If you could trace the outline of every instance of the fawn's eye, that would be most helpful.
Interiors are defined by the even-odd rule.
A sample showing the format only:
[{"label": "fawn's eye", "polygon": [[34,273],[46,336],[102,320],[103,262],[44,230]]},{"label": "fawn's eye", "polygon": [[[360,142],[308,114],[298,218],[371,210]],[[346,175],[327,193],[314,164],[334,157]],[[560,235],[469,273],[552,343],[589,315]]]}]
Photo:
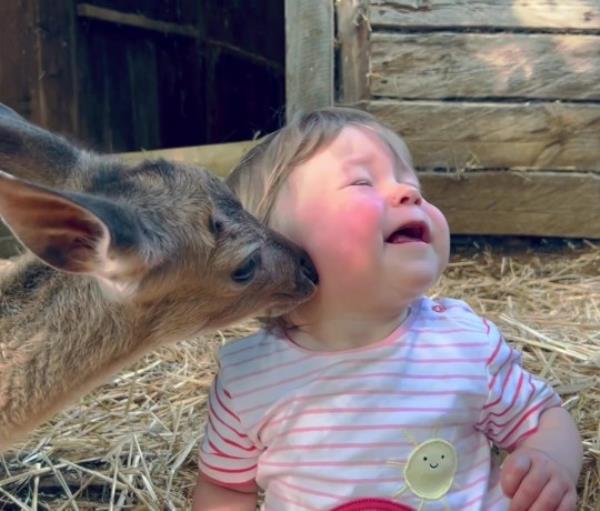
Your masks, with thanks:
[{"label": "fawn's eye", "polygon": [[208,227],[210,232],[216,237],[217,237],[222,233],[224,228],[223,223],[220,219],[213,215],[212,214],[209,218],[208,223]]},{"label": "fawn's eye", "polygon": [[239,284],[244,284],[248,283],[253,279],[260,264],[261,260],[260,252],[256,251],[243,262],[241,266],[236,269],[231,275],[233,281]]}]

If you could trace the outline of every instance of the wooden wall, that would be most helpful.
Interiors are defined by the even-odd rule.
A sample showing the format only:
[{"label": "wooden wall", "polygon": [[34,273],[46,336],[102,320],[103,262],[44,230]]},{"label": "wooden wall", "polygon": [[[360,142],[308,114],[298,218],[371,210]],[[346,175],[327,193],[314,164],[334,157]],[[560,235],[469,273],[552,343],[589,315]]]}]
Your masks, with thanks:
[{"label": "wooden wall", "polygon": [[285,101],[284,61],[284,20],[283,1],[259,0],[248,2],[228,0],[19,0],[0,2],[0,100],[37,124],[84,141],[88,145],[101,151],[126,151],[195,145],[250,139],[260,132],[272,131],[281,125]]},{"label": "wooden wall", "polygon": [[[104,152],[151,150],[246,140],[277,129],[284,120],[285,86],[284,0],[55,0],[0,0],[0,101],[35,123],[80,141],[87,147]],[[0,257],[15,252],[12,239],[0,223]]]},{"label": "wooden wall", "polygon": [[[600,0],[476,0],[472,1],[400,0],[341,0],[335,3],[336,28],[335,37],[321,39],[321,54],[326,62],[335,59],[336,78],[327,85],[336,92],[335,103],[356,106],[371,112],[407,139],[429,198],[444,209],[454,233],[538,235],[600,238]],[[330,98],[323,94],[319,105],[331,104]],[[288,30],[288,42],[299,36]]]}]

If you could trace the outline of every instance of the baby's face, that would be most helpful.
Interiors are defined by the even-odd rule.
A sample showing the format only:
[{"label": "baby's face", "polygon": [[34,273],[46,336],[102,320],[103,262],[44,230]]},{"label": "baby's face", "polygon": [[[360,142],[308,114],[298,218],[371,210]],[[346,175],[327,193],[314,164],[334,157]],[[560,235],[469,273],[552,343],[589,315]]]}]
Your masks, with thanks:
[{"label": "baby's face", "polygon": [[372,131],[367,128],[350,126],[343,129],[336,139],[294,170],[279,194],[273,211],[272,226],[307,250],[314,262],[320,275],[320,292],[342,302],[364,303],[366,307],[406,303],[423,294],[437,279],[447,264],[449,255],[449,233],[446,220],[438,209],[423,199],[418,181],[407,154],[403,163],[397,164],[386,144]]}]

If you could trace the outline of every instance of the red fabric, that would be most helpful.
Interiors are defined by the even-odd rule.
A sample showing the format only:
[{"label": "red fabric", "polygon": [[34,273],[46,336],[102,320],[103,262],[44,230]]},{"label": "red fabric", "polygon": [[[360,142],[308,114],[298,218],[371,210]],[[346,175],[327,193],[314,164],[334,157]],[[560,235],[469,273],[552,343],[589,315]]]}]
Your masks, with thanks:
[{"label": "red fabric", "polygon": [[407,506],[393,502],[388,500],[372,498],[361,499],[346,503],[331,510],[332,511],[414,511],[413,509]]}]

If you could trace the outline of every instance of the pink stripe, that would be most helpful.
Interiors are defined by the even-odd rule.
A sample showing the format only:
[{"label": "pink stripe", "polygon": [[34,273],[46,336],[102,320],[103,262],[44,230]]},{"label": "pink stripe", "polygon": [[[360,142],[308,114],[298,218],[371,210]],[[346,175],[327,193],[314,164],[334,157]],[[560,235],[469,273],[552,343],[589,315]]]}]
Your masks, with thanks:
[{"label": "pink stripe", "polygon": [[257,375],[263,375],[267,373],[275,371],[282,368],[295,365],[306,361],[307,360],[315,358],[315,355],[308,355],[303,357],[295,359],[290,361],[284,362],[267,367],[258,369],[258,370],[243,374],[235,378],[228,380],[228,384],[232,384],[239,381],[253,377]]},{"label": "pink stripe", "polygon": [[319,473],[312,472],[312,473],[307,472],[302,474],[302,478],[325,483],[336,484],[341,484],[345,485],[350,484],[361,484],[394,483],[399,482],[400,480],[398,475],[388,478],[377,477],[373,478],[333,478],[322,475]]},{"label": "pink stripe", "polygon": [[[278,349],[257,355],[251,357],[231,364],[227,364],[227,368],[231,368],[235,367],[259,360],[276,355],[283,352],[289,351],[289,348],[284,344]],[[308,358],[316,356],[314,355],[308,355]],[[279,342],[280,340],[278,337],[277,339]]]},{"label": "pink stripe", "polygon": [[333,415],[338,415],[344,413],[413,413],[438,413],[442,412],[449,413],[468,413],[481,410],[478,408],[462,408],[456,411],[456,407],[358,407],[354,408],[350,407],[332,407],[334,408],[309,409],[299,413],[286,415],[279,419],[269,420],[265,427],[270,427],[276,424],[282,423],[292,419],[297,419],[305,416],[326,414]]},{"label": "pink stripe", "polygon": [[[506,498],[505,495],[501,492],[499,492],[499,494],[497,498],[489,504],[489,508],[487,509],[491,509],[492,508],[502,501],[507,499]],[[504,507],[501,509],[505,509]]]},{"label": "pink stripe", "polygon": [[[263,390],[281,386],[286,384],[304,379],[312,375],[317,374],[323,371],[321,367],[317,368],[297,376],[258,387],[256,387],[247,391],[238,393],[235,394],[235,398],[239,398],[248,396]],[[331,367],[341,364],[339,362],[328,366]]]},{"label": "pink stripe", "polygon": [[406,346],[412,349],[419,348],[447,348],[470,347],[484,347],[489,344],[486,342],[466,342],[430,343],[422,343],[418,342]]},{"label": "pink stripe", "polygon": [[[325,381],[354,380],[361,382],[368,378],[394,378],[422,380],[445,380],[456,379],[472,381],[487,381],[486,376],[480,375],[447,374],[443,375],[415,375],[403,373],[385,372],[380,372],[376,373],[365,373],[353,375],[333,376],[326,376],[314,379],[313,382]],[[276,382],[235,394],[235,398],[239,398],[246,397],[265,390],[285,385],[294,382],[305,379],[310,375],[322,372],[321,367],[298,376]]]},{"label": "pink stripe", "polygon": [[248,452],[252,452],[257,450],[255,446],[245,447],[233,441],[222,436],[218,430],[216,429],[214,424],[209,414],[208,418],[208,422],[212,430],[223,442],[227,444]]},{"label": "pink stripe", "polygon": [[333,494],[299,486],[292,484],[282,480],[278,480],[277,483],[279,485],[284,486],[293,490],[296,490],[304,494],[314,495],[317,496],[329,498],[336,500],[341,498],[342,496],[338,494]]},{"label": "pink stripe", "polygon": [[[462,475],[470,472],[475,470],[483,465],[490,465],[490,458],[489,447],[485,455],[481,460],[480,460],[467,467],[462,468],[456,472],[456,475]],[[468,453],[462,453],[463,455]],[[462,490],[462,485],[461,488]]]},{"label": "pink stripe", "polygon": [[[276,439],[282,436],[288,436],[297,433],[318,432],[349,431],[374,431],[397,430],[398,428],[413,429],[423,429],[423,426],[411,423],[407,424],[390,424],[363,426],[350,425],[338,426],[320,426],[297,428],[291,428],[277,435],[271,439],[271,444]],[[448,428],[457,427],[465,427],[470,425],[470,422],[466,422],[462,423],[448,423],[443,426]]]},{"label": "pink stripe", "polygon": [[[461,505],[461,510],[465,510],[466,508],[482,501],[485,495],[481,494]],[[477,509],[480,510],[479,506]]]},{"label": "pink stripe", "polygon": [[[461,388],[460,390],[432,391],[421,391],[421,390],[407,391],[388,390],[376,391],[367,390],[363,391],[334,392],[330,393],[314,394],[291,398],[280,403],[272,412],[272,414],[278,413],[279,409],[284,408],[295,402],[309,401],[315,399],[344,396],[462,396],[476,398],[483,398],[482,394],[475,392],[463,392]],[[240,414],[252,413],[271,406],[272,400],[268,402],[260,404],[246,409],[240,410]]]},{"label": "pink stripe", "polygon": [[268,453],[294,451],[311,451],[318,450],[341,449],[366,448],[366,449],[377,448],[404,448],[414,446],[411,442],[405,441],[407,442],[384,442],[362,443],[339,443],[317,444],[303,444],[285,445],[274,447],[268,447]]},{"label": "pink stripe", "polygon": [[200,459],[200,463],[204,466],[208,468],[217,472],[224,473],[240,473],[250,471],[256,468],[258,466],[255,464],[247,468],[239,469],[226,469],[218,467],[216,467],[207,463],[201,458]]},{"label": "pink stripe", "polygon": [[[310,461],[302,462],[298,461],[292,462],[278,462],[261,459],[261,465],[281,468],[318,467],[380,467],[386,463],[386,460],[379,459],[370,461],[366,461],[346,460],[337,462],[333,461]],[[400,463],[405,463],[407,459],[399,460]]]},{"label": "pink stripe", "polygon": [[[486,358],[419,358],[404,356],[398,357],[386,357],[385,359],[377,358],[364,358],[340,361],[339,364],[355,364],[359,362],[363,365],[371,362],[376,363],[378,362],[384,364],[396,362],[406,362],[414,364],[451,364],[468,363],[466,364],[482,363],[486,361]],[[275,365],[260,369],[256,371],[244,374],[232,379],[228,380],[229,385],[242,380],[276,371],[284,367],[292,366],[310,359],[316,358],[312,355]]]},{"label": "pink stripe", "polygon": [[[531,380],[531,375],[529,375],[529,393],[526,399],[521,402],[520,405],[522,410],[526,410],[531,401],[535,398],[535,388]],[[510,419],[503,423],[498,423],[491,419],[487,419],[486,422],[488,428],[493,427],[501,429],[507,427],[510,423],[514,421],[516,417],[512,416]],[[512,407],[508,407],[506,411],[510,410]],[[478,423],[474,426],[478,427],[480,424]]]},{"label": "pink stripe", "polygon": [[[465,509],[467,506],[471,506],[478,503],[483,500],[483,498],[489,495],[489,491],[488,494],[483,494],[476,497],[465,503],[461,509]],[[505,498],[503,493],[500,490],[498,497],[493,501],[487,505],[486,510],[487,511],[491,510],[493,506]]]},{"label": "pink stripe", "polygon": [[529,430],[520,435],[511,445],[507,447],[507,451],[511,452],[513,450],[517,447],[529,437],[534,434],[539,430],[539,425],[536,425]]},{"label": "pink stripe", "polygon": [[[501,388],[501,392],[499,396],[495,401],[488,403],[483,406],[483,411],[494,406],[501,402],[503,396],[507,385],[511,378],[513,370],[515,367],[514,363],[510,368],[508,373],[503,383]],[[519,381],[517,389],[520,389],[523,378],[523,372],[521,372],[519,376]],[[488,389],[491,389],[493,387],[488,386]],[[514,393],[518,395],[518,392]]]},{"label": "pink stripe", "polygon": [[247,435],[241,433],[221,419],[214,409],[211,397],[210,395],[208,401],[210,414],[215,418],[224,426],[241,438],[247,438]]},{"label": "pink stripe", "polygon": [[[386,449],[400,447],[398,448],[414,447],[413,443],[409,441],[403,441],[399,442],[359,442],[355,443],[351,442],[339,443],[316,444],[312,443],[308,444],[290,444],[267,448],[269,453],[284,451],[300,451],[329,450],[333,449],[372,448],[382,448]],[[460,437],[455,440],[455,446],[470,439],[474,436],[485,439],[481,432],[473,430],[466,435]],[[462,455],[476,452],[483,447],[476,443],[474,448],[461,453]]]},{"label": "pink stripe", "polygon": [[[524,374],[522,372],[519,377],[519,381],[516,389],[514,392],[511,402],[507,408],[503,411],[499,413],[495,412],[492,412],[487,415],[484,421],[480,421],[477,425],[479,425],[488,420],[493,416],[500,417],[506,414],[515,404],[517,399],[520,394],[521,389],[524,378]],[[499,402],[503,396],[501,395],[496,402]]]},{"label": "pink stripe", "polygon": [[331,381],[355,379],[361,381],[367,378],[399,378],[406,379],[429,380],[440,380],[457,379],[473,381],[484,381],[487,379],[485,376],[475,375],[452,374],[438,375],[405,374],[389,372],[379,372],[375,373],[364,373],[353,376],[329,376],[320,378],[316,381]]},{"label": "pink stripe", "polygon": [[[277,497],[281,501],[292,504],[302,509],[309,511],[323,511],[316,508],[311,507],[305,504],[299,502],[279,493],[279,492],[272,488],[269,488],[268,493],[273,495]],[[281,511],[280,507],[277,511]]]},{"label": "pink stripe", "polygon": [[246,458],[229,455],[220,450],[213,442],[209,440],[208,442],[209,446],[214,452],[207,452],[202,445],[199,451],[207,455],[215,456],[229,459],[242,460],[248,459]]},{"label": "pink stripe", "polygon": [[479,484],[487,482],[489,476],[485,475],[477,479],[466,485],[461,485],[460,488],[460,492],[465,491],[470,489]]},{"label": "pink stripe", "polygon": [[490,335],[489,334],[491,329],[491,325],[490,324],[486,318],[482,318],[482,320],[486,328],[486,334]]},{"label": "pink stripe", "polygon": [[534,413],[544,406],[548,401],[555,399],[555,395],[553,393],[545,399],[526,413],[516,425],[510,430],[508,434],[499,441],[498,440],[498,445],[502,445],[518,428],[525,421]]},{"label": "pink stripe", "polygon": [[488,384],[488,389],[492,389],[499,374],[501,373],[505,366],[513,360],[513,354],[512,350],[509,350],[507,358],[506,358],[498,368],[493,376],[491,381]]},{"label": "pink stripe", "polygon": [[497,343],[495,348],[492,354],[489,358],[487,362],[488,366],[492,364],[498,354],[503,343],[503,338],[500,336]]},{"label": "pink stripe", "polygon": [[412,328],[408,330],[408,332],[421,333],[430,333],[443,334],[466,333],[472,333],[481,334],[481,331],[478,329],[469,329],[463,328],[447,329],[443,330],[439,329],[426,328],[418,329]]},{"label": "pink stripe", "polygon": [[246,342],[240,342],[243,346],[233,351],[233,347],[227,353],[223,353],[221,357],[222,360],[226,360],[238,354],[253,348],[257,348],[268,345],[272,341],[268,338],[264,338],[266,339],[260,341],[256,343],[250,344],[246,347]]},{"label": "pink stripe", "polygon": [[238,422],[241,423],[241,422],[240,418],[223,403],[219,395],[218,388],[217,389],[218,381],[218,373],[215,377],[214,386],[214,393],[220,406],[230,415]]}]

